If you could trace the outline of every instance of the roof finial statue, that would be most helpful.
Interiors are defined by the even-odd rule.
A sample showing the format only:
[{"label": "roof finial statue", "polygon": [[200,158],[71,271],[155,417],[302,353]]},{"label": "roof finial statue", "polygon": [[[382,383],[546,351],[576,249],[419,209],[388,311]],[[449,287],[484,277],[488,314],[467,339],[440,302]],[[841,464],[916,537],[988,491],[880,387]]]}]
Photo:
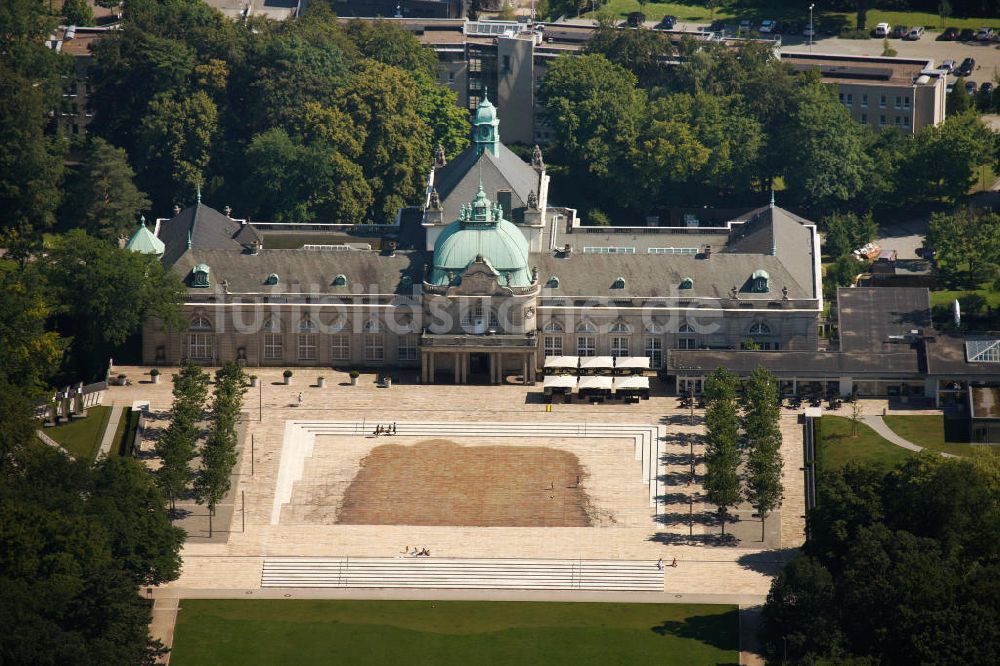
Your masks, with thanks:
[{"label": "roof finial statue", "polygon": [[787,286],[783,286],[781,291],[782,293],[782,299],[787,301],[789,299],[788,295],[789,291]]},{"label": "roof finial statue", "polygon": [[528,209],[533,210],[538,210],[538,196],[533,188],[529,193],[527,199],[527,205]]},{"label": "roof finial statue", "polygon": [[436,188],[432,188],[430,195],[429,202],[429,206],[428,206],[430,210],[440,210],[440,197],[438,192]]},{"label": "roof finial statue", "polygon": [[542,153],[540,146],[536,144],[533,149],[531,163],[532,167],[539,169],[543,169],[544,165]]},{"label": "roof finial statue", "polygon": [[730,293],[730,298],[734,300],[738,300],[738,290],[736,286],[735,285],[731,288]]},{"label": "roof finial statue", "polygon": [[200,181],[199,181],[196,186],[196,201],[199,205],[201,202],[201,185]]},{"label": "roof finial statue", "polygon": [[435,167],[441,167],[445,166],[447,162],[444,148],[442,144],[438,143],[435,150],[434,161]]}]

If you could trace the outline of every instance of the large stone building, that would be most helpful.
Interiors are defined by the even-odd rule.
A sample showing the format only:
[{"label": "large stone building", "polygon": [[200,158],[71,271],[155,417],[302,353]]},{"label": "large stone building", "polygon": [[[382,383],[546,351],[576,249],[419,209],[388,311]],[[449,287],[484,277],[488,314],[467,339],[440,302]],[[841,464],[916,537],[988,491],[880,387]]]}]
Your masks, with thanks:
[{"label": "large stone building", "polygon": [[186,330],[176,331],[150,320],[143,330],[143,359],[148,364],[175,364],[188,360],[212,365],[235,360],[254,366],[366,366],[420,369],[423,381],[499,382],[512,376],[531,382],[546,355],[648,356],[653,367],[662,367],[668,349],[715,349],[816,350],[816,320],[823,307],[816,226],[772,204],[711,227],[689,215],[682,227],[583,227],[572,209],[549,205],[547,172],[540,149],[526,163],[501,143],[497,111],[485,96],[473,118],[473,144],[450,162],[438,151],[421,206],[403,212],[392,226],[309,225],[302,231],[280,225],[248,224],[198,202],[149,230],[141,226],[131,244],[135,250],[157,254],[185,281]]}]

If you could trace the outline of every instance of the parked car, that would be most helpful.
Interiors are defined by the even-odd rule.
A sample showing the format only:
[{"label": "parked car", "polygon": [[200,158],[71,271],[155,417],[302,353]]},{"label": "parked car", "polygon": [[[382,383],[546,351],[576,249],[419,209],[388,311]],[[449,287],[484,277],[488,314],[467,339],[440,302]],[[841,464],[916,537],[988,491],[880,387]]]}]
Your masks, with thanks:
[{"label": "parked car", "polygon": [[957,64],[954,59],[945,59],[940,65],[938,69],[943,70],[950,73],[954,70]]},{"label": "parked car", "polygon": [[775,21],[771,19],[765,19],[761,21],[761,22],[758,30],[760,34],[770,34],[774,31],[775,25]]},{"label": "parked car", "polygon": [[994,84],[991,82],[984,82],[979,89],[979,94],[983,97],[989,97],[993,92],[994,88]]},{"label": "parked car", "polygon": [[959,41],[973,41],[975,37],[975,31],[970,28],[965,28],[960,31],[959,37]]},{"label": "parked car", "polygon": [[941,34],[938,39],[942,41],[954,41],[958,40],[960,32],[957,27],[947,27]]},{"label": "parked car", "polygon": [[817,34],[815,26],[812,24],[806,24],[802,31],[802,36],[809,38],[814,38]]},{"label": "parked car", "polygon": [[895,26],[890,35],[891,38],[895,38],[900,39],[905,37],[909,33],[908,29],[904,26]]},{"label": "parked car", "polygon": [[876,25],[874,31],[874,35],[877,37],[887,37],[891,32],[892,28],[890,24],[886,22],[881,22]]},{"label": "parked car", "polygon": [[958,76],[966,77],[972,74],[975,68],[975,60],[970,57],[966,57],[954,72]]},{"label": "parked car", "polygon": [[784,27],[784,34],[793,35],[797,35],[801,33],[802,29],[801,25],[796,22],[788,22]]},{"label": "parked car", "polygon": [[671,30],[675,27],[677,19],[673,16],[665,16],[661,21],[658,28],[665,30]]},{"label": "parked car", "polygon": [[926,29],[922,26],[913,26],[904,38],[909,41],[914,41],[919,40],[923,35]]},{"label": "parked car", "polygon": [[744,19],[739,21],[739,29],[744,32],[750,31],[752,24],[749,19]]},{"label": "parked car", "polygon": [[954,83],[948,83],[946,87],[946,93],[949,94],[953,92],[954,88]]},{"label": "parked car", "polygon": [[975,36],[976,41],[988,41],[992,39],[994,35],[993,29],[987,27],[983,27],[978,29]]},{"label": "parked car", "polygon": [[977,90],[977,84],[973,81],[966,81],[965,86],[966,92],[971,95],[975,94]]}]

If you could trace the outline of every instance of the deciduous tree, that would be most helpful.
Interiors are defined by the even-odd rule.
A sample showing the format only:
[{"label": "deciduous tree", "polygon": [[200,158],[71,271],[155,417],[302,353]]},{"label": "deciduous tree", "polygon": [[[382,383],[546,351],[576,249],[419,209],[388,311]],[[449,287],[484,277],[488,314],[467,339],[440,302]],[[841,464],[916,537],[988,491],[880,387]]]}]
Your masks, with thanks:
[{"label": "deciduous tree", "polygon": [[736,396],[738,377],[721,367],[706,378],[704,391],[706,399],[706,445],[705,462],[706,470],[703,484],[706,500],[718,507],[722,523],[722,534],[725,535],[725,525],[729,509],[739,504],[742,498],[740,478],[738,471],[741,457],[739,447],[739,415]]},{"label": "deciduous tree", "polygon": [[777,381],[773,375],[759,366],[751,374],[746,384],[743,418],[744,443],[747,453],[745,499],[758,508],[761,520],[761,540],[764,540],[765,521],[768,514],[780,505],[783,495],[783,488],[781,477],[783,462],[780,451],[781,443],[781,434],[779,426],[780,408],[778,400]]}]

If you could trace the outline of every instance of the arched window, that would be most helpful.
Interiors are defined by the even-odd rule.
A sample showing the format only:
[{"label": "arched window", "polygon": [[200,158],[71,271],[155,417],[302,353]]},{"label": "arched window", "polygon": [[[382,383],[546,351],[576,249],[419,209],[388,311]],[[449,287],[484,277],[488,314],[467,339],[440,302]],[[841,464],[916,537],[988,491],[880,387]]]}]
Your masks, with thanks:
[{"label": "arched window", "polygon": [[264,352],[263,356],[264,360],[273,361],[279,361],[283,360],[283,344],[284,340],[281,331],[281,323],[279,318],[275,317],[269,317],[264,323],[263,327],[264,333]]},{"label": "arched window", "polygon": [[678,333],[687,333],[691,334],[695,333],[694,328],[688,323],[685,322],[680,325],[678,329]]},{"label": "arched window", "polygon": [[274,286],[279,284],[279,277],[277,274],[273,273],[266,277],[263,284],[270,286]]},{"label": "arched window", "polygon": [[576,332],[579,333],[596,334],[597,330],[595,325],[589,321],[585,320],[578,324],[576,328]]},{"label": "arched window", "polygon": [[694,288],[694,280],[689,277],[683,277],[678,287],[682,290],[690,290]]},{"label": "arched window", "polygon": [[384,349],[385,345],[381,322],[376,319],[370,319],[364,323],[363,329],[364,333],[364,356],[366,361],[380,362],[384,361]]},{"label": "arched window", "polygon": [[316,328],[316,324],[307,316],[301,319],[299,323],[299,332],[304,333],[311,333],[315,332]]},{"label": "arched window", "polygon": [[496,311],[489,304],[489,299],[477,299],[466,305],[462,313],[461,325],[467,332],[475,334],[484,334],[489,329],[497,330],[499,327],[499,320]]},{"label": "arched window", "polygon": [[207,318],[201,315],[198,315],[190,321],[189,329],[195,331],[208,331],[212,330],[212,324]]},{"label": "arched window", "polygon": [[611,327],[609,332],[613,334],[627,334],[631,333],[631,327],[623,321],[619,320],[614,323]]},{"label": "arched window", "polygon": [[543,332],[548,333],[563,333],[564,329],[563,325],[557,321],[553,320],[548,321],[543,328]]},{"label": "arched window", "polygon": [[698,345],[694,327],[687,322],[683,322],[678,326],[677,349],[697,349]]},{"label": "arched window", "polygon": [[313,361],[317,359],[317,346],[316,325],[307,315],[299,321],[299,331],[297,343],[298,359],[302,361]]},{"label": "arched window", "polygon": [[748,331],[748,335],[755,336],[768,336],[773,333],[767,323],[760,321],[752,323]]},{"label": "arched window", "polygon": [[339,274],[334,278],[333,282],[333,286],[342,287],[347,285],[347,279],[345,275]]},{"label": "arched window", "polygon": [[626,282],[624,278],[619,276],[614,281],[611,286],[612,289],[625,289],[626,285]]},{"label": "arched window", "polygon": [[596,343],[596,339],[597,327],[591,322],[586,320],[579,323],[576,328],[577,356],[597,356]]},{"label": "arched window", "polygon": [[281,332],[281,326],[280,319],[274,317],[270,317],[264,322],[263,329],[266,332]]},{"label": "arched window", "polygon": [[371,319],[366,321],[363,327],[363,331],[366,333],[380,333],[382,329],[381,323],[376,319]]},{"label": "arched window", "polygon": [[548,279],[546,284],[546,288],[553,289],[558,289],[560,286],[560,281],[558,277],[553,276]]},{"label": "arched window", "polygon": [[655,322],[652,322],[647,324],[644,328],[644,332],[649,335],[659,335],[663,334],[664,330],[663,326]]}]

